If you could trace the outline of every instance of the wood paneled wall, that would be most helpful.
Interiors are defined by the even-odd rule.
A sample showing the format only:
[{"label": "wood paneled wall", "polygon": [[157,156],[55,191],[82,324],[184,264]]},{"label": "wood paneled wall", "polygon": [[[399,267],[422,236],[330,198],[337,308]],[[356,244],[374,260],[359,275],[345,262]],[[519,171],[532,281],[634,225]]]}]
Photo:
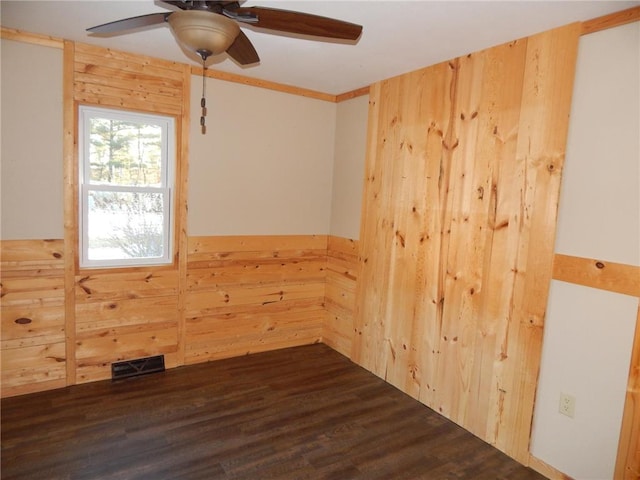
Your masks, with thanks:
[{"label": "wood paneled wall", "polygon": [[[355,288],[356,241],[321,235],[189,237],[184,292],[179,289],[182,273],[176,268],[132,268],[125,271],[85,270],[75,276],[72,304],[74,341],[67,356],[65,345],[66,339],[64,245],[62,240],[40,241],[5,241],[0,244],[2,256],[2,396],[8,396],[109,378],[111,362],[160,354],[164,354],[167,367],[200,362],[322,341],[323,325],[327,318],[326,302],[333,316],[340,307],[340,320],[346,329],[344,336],[350,335],[352,306]],[[330,264],[334,282],[327,279],[327,244],[332,248]],[[69,381],[65,371],[67,361],[73,362],[74,381]],[[184,361],[180,351],[181,331],[184,338]]]},{"label": "wood paneled wall", "polygon": [[111,377],[111,362],[163,354],[168,368],[180,364],[176,356],[178,351],[178,270],[141,269],[133,272],[107,273],[83,272],[75,278],[75,346],[76,378],[77,384]]},{"label": "wood paneled wall", "polygon": [[320,342],[324,307],[327,236],[314,236],[256,236],[190,237],[188,252],[185,340],[186,347],[185,362],[189,364],[292,346]]},{"label": "wood paneled wall", "polygon": [[[182,364],[182,312],[179,293],[182,285],[180,271],[180,252],[186,246],[186,193],[187,161],[186,137],[189,127],[189,104],[190,68],[186,65],[79,43],[65,42],[65,97],[65,131],[70,132],[65,143],[65,238],[67,274],[67,381],[71,384],[109,378],[111,374],[110,364],[115,361],[164,354],[166,363],[170,367]],[[174,263],[168,266],[126,269],[79,269],[76,248],[78,231],[76,122],[78,104],[93,105],[173,116],[176,120],[177,139],[176,184],[173,191],[176,233],[174,244]]]},{"label": "wood paneled wall", "polygon": [[355,297],[359,266],[358,260],[359,246],[357,241],[340,237],[330,236],[328,240],[327,251],[326,286],[325,302],[326,316],[323,326],[323,342],[344,355],[349,357],[351,349],[354,327]]},{"label": "wood paneled wall", "polygon": [[369,134],[363,216],[360,237],[361,270],[357,290],[355,328],[351,356],[353,360],[525,464],[529,461],[528,447],[547,295],[551,275],[558,195],[563,162],[580,25],[575,24],[466,56],[373,85],[370,96]]},{"label": "wood paneled wall", "polygon": [[74,59],[74,99],[79,103],[179,116],[183,113],[183,106],[188,99],[183,96],[183,88],[185,73],[190,76],[190,70],[186,65],[80,43],[76,43]]},{"label": "wood paneled wall", "polygon": [[0,243],[2,257],[1,304],[1,324],[2,396],[7,396],[61,387],[66,384],[64,274],[63,242],[59,240],[32,240],[28,241],[4,241]]}]

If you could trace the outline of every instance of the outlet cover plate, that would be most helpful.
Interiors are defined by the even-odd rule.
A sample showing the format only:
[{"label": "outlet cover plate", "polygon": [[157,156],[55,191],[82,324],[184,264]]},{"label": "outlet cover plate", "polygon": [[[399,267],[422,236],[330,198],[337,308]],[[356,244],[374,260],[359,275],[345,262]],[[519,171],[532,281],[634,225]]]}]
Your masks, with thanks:
[{"label": "outlet cover plate", "polygon": [[574,419],[575,411],[575,401],[576,403],[575,397],[564,392],[560,394],[559,411],[560,413]]}]

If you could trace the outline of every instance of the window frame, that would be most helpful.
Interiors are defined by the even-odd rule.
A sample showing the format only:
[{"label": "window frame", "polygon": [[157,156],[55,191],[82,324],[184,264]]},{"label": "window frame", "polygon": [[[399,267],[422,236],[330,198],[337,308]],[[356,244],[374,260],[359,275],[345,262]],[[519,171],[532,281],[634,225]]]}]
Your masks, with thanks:
[{"label": "window frame", "polygon": [[[119,110],[100,106],[78,105],[78,112],[78,255],[79,269],[104,268],[122,268],[171,265],[174,260],[176,214],[175,210],[177,149],[176,148],[176,122],[173,116],[147,113],[129,110]],[[106,259],[89,259],[88,235],[89,217],[88,200],[90,192],[160,193],[163,199],[163,242],[165,246],[162,257]],[[160,187],[138,186],[98,185],[90,183],[90,142],[87,135],[90,130],[90,121],[94,118],[101,118],[157,125],[161,127],[162,132],[161,147],[161,183]]]}]

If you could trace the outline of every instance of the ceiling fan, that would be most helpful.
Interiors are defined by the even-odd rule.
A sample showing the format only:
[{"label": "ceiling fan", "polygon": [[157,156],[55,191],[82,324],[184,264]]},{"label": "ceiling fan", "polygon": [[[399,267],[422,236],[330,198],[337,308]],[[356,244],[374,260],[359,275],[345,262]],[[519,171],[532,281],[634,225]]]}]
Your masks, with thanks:
[{"label": "ceiling fan", "polygon": [[108,36],[126,32],[132,29],[147,27],[168,23],[178,42],[183,48],[200,56],[203,62],[209,57],[225,52],[242,66],[259,62],[259,57],[249,38],[240,29],[241,24],[279,32],[345,40],[358,40],[363,26],[326,17],[299,12],[261,7],[241,7],[239,1],[211,0],[202,1],[192,0],[162,0],[162,3],[177,7],[178,11],[156,13],[128,18],[88,28],[88,32]]}]

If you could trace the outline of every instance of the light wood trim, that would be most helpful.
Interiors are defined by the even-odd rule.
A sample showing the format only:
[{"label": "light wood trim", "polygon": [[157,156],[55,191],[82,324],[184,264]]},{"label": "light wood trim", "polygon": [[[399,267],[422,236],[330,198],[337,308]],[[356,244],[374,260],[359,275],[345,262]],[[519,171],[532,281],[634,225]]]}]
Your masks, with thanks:
[{"label": "light wood trim", "polygon": [[539,473],[551,480],[573,480],[573,478],[563,473],[534,456],[530,454],[529,463],[529,467]]},{"label": "light wood trim", "polygon": [[347,92],[337,95],[335,100],[337,104],[338,103],[355,98],[360,96],[369,95],[370,86],[366,86],[358,89]]},{"label": "light wood trim", "polygon": [[603,261],[595,259],[577,257],[560,254],[554,255],[553,279],[628,295],[640,297],[640,267],[629,265]]},{"label": "light wood trim", "polygon": [[640,302],[639,302],[629,375],[625,404],[623,414],[614,478],[622,480],[636,480],[640,478],[640,436],[637,432],[640,432]]},{"label": "light wood trim", "polygon": [[199,260],[198,255],[204,253],[205,257],[208,252],[250,252],[273,251],[306,250],[322,250],[326,251],[328,238],[327,235],[230,235],[226,236],[189,236],[189,241],[188,254],[193,257],[192,260]]},{"label": "light wood trim", "polygon": [[189,66],[185,65],[183,71],[182,92],[183,108],[179,126],[180,134],[178,173],[179,184],[177,191],[177,204],[176,209],[180,211],[177,216],[178,223],[175,227],[177,237],[176,241],[178,258],[177,260],[179,276],[178,293],[178,312],[177,361],[179,365],[183,365],[185,357],[186,302],[187,290],[188,239],[187,232],[188,200],[188,171],[189,147],[191,70]]},{"label": "light wood trim", "polygon": [[46,35],[44,35],[26,32],[20,30],[3,27],[1,27],[0,34],[0,38],[10,40],[50,47],[61,49],[64,49],[64,40]]},{"label": "light wood trim", "polygon": [[63,192],[65,213],[64,218],[64,251],[65,291],[65,328],[66,350],[66,367],[67,385],[72,385],[76,383],[75,339],[75,276],[77,261],[77,230],[78,222],[77,213],[78,209],[77,186],[77,164],[76,159],[77,151],[75,142],[76,134],[76,108],[74,100],[74,66],[75,46],[74,42],[65,41],[63,55],[63,175],[64,181]]},{"label": "light wood trim", "polygon": [[[207,77],[230,82],[238,83],[250,86],[272,90],[284,93],[306,97],[331,102],[336,102],[336,96],[329,94],[317,91],[274,82],[244,76],[222,71],[207,69],[206,74]],[[202,74],[202,67],[191,66],[191,74],[201,76]]]},{"label": "light wood trim", "polygon": [[640,21],[640,5],[629,9],[606,15],[582,22],[582,28],[581,35],[584,35],[623,25],[637,21]]}]

